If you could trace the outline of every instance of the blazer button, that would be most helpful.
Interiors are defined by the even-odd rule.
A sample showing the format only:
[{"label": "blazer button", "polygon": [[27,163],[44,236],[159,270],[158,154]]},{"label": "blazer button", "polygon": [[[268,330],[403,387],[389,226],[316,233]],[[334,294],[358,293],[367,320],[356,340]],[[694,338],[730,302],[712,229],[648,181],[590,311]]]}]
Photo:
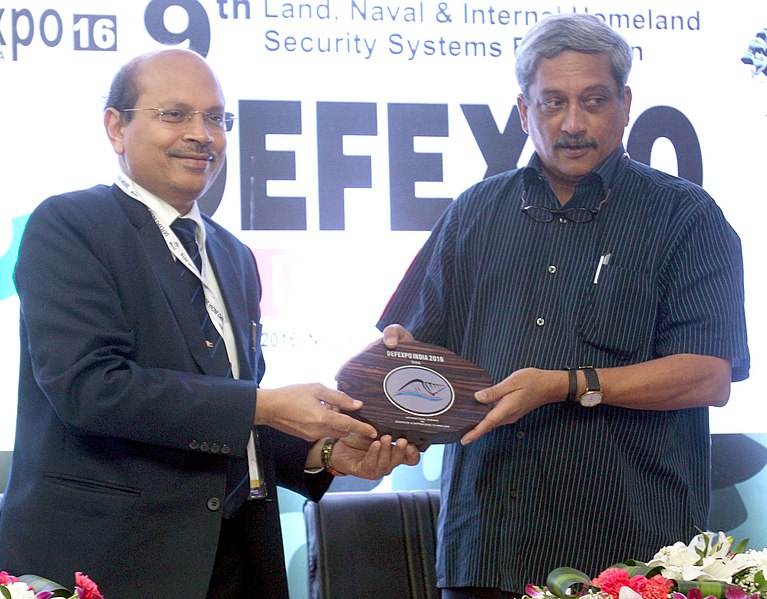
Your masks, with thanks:
[{"label": "blazer button", "polygon": [[222,444],[221,449],[221,453],[225,455],[229,454],[231,451],[231,447],[227,444]]},{"label": "blazer button", "polygon": [[212,443],[210,447],[210,452],[214,454],[216,454],[220,452],[221,448],[219,443]]},{"label": "blazer button", "polygon": [[207,500],[207,504],[206,504],[208,509],[213,512],[217,511],[220,509],[221,505],[220,499],[216,497],[212,497]]},{"label": "blazer button", "polygon": [[194,450],[198,449],[199,445],[199,442],[196,440],[192,440],[188,445],[189,448],[193,450]]},{"label": "blazer button", "polygon": [[207,442],[202,442],[199,447],[200,451],[204,452],[208,452],[209,450],[209,446]]}]

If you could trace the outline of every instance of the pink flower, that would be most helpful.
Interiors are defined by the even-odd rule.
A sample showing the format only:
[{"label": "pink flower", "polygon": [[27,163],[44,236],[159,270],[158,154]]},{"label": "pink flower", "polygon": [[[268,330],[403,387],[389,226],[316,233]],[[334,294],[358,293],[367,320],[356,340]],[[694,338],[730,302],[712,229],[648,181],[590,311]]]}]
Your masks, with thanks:
[{"label": "pink flower", "polygon": [[19,582],[19,579],[9,574],[5,571],[0,571],[0,584],[5,585],[16,582]]},{"label": "pink flower", "polygon": [[[674,599],[704,599],[702,592],[699,588],[693,588],[688,591],[686,596],[682,593],[677,591],[671,594]],[[707,599],[716,599],[716,597],[712,595],[709,595],[704,598]]]},{"label": "pink flower", "polygon": [[29,597],[34,598],[34,590],[26,583],[16,577],[9,574],[5,571],[0,571],[0,584],[11,597]]},{"label": "pink flower", "polygon": [[725,592],[725,599],[759,599],[759,594],[760,593],[756,592],[748,596],[745,591],[739,586],[732,585],[727,588]]},{"label": "pink flower", "polygon": [[592,585],[598,587],[603,593],[607,593],[614,599],[619,599],[621,589],[626,587],[641,595],[642,599],[666,599],[673,585],[673,581],[667,579],[660,575],[656,575],[649,580],[640,574],[630,578],[625,570],[618,568],[608,568],[592,581]]},{"label": "pink flower", "polygon": [[545,596],[542,589],[532,584],[528,584],[525,588],[525,595],[533,599],[541,599]]},{"label": "pink flower", "polygon": [[644,580],[644,577],[639,576],[629,580],[628,572],[619,568],[609,568],[604,571],[596,578],[592,580],[592,585],[598,587],[603,593],[607,593],[614,599],[619,598],[621,588],[628,587],[641,594],[641,589],[637,588],[638,584],[637,578]]},{"label": "pink flower", "polygon": [[656,575],[648,580],[642,595],[643,599],[666,599],[674,584],[672,580],[666,578],[660,575]]},{"label": "pink flower", "polygon": [[86,575],[81,572],[76,572],[75,577],[76,589],[79,599],[104,599],[98,589],[97,585]]}]

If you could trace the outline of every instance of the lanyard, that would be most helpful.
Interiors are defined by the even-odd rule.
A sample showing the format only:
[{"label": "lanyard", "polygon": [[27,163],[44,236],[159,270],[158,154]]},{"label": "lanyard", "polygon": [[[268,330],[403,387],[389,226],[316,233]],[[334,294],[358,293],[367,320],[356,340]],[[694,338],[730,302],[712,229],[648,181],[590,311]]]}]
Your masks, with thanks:
[{"label": "lanyard", "polygon": [[[206,308],[214,325],[223,339],[224,336],[224,320],[221,301],[207,283],[209,264],[204,246],[200,249],[202,260],[202,272],[198,271],[197,267],[173,231],[163,223],[155,212],[141,196],[132,181],[121,173],[117,175],[116,184],[127,194],[145,205],[174,257],[178,260],[199,279],[203,286]],[[249,499],[259,499],[267,496],[266,487],[262,478],[259,466],[260,459],[259,452],[259,445],[256,441],[256,435],[252,432],[248,441],[247,452],[250,485]]]},{"label": "lanyard", "polygon": [[198,271],[194,262],[188,254],[176,235],[170,228],[163,223],[155,212],[142,198],[131,181],[121,174],[116,179],[117,185],[130,196],[142,202],[147,208],[152,218],[163,236],[167,246],[175,258],[181,262],[201,283],[203,287],[206,307],[211,320],[218,332],[223,337],[224,331],[223,327],[224,319],[221,301],[207,283],[208,277],[209,263],[204,246],[200,249],[202,260],[202,272]]}]

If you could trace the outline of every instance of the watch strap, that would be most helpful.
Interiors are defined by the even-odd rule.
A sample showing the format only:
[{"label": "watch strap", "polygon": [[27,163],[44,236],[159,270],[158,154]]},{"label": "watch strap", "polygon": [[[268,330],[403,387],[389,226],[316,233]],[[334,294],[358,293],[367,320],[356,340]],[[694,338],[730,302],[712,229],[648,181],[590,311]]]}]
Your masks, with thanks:
[{"label": "watch strap", "polygon": [[566,403],[575,403],[577,399],[577,368],[564,368],[568,373],[568,394],[566,398]]},{"label": "watch strap", "polygon": [[345,474],[335,470],[331,462],[332,452],[337,439],[328,437],[324,441],[321,450],[321,462],[325,470],[333,476],[345,476]]},{"label": "watch strap", "polygon": [[581,368],[584,373],[586,383],[586,387],[585,392],[596,391],[600,391],[601,389],[599,379],[597,374],[594,368],[588,367]]}]

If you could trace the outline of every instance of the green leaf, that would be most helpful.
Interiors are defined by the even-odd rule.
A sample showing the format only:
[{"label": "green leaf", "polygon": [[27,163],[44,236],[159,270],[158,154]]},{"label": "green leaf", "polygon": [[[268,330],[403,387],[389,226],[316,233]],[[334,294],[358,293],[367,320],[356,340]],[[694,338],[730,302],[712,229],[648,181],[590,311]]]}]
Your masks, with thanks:
[{"label": "green leaf", "polygon": [[630,578],[637,575],[641,575],[648,579],[660,573],[663,568],[662,566],[649,567],[646,563],[635,560],[626,560],[625,562],[612,565],[611,568],[616,568],[621,569],[627,572]]},{"label": "green leaf", "polygon": [[587,589],[591,584],[591,578],[582,572],[573,568],[565,567],[561,567],[552,571],[547,578],[546,585],[550,592],[561,599],[579,594],[585,586]]},{"label": "green leaf", "polygon": [[751,539],[747,538],[742,540],[735,546],[730,548],[730,553],[736,554],[740,554],[745,552],[748,548],[748,544]]},{"label": "green leaf", "polygon": [[757,589],[761,592],[767,591],[767,581],[765,578],[765,574],[763,570],[758,570],[754,577],[754,582]]},{"label": "green leaf", "polygon": [[0,585],[0,596],[1,594],[4,599],[11,599],[10,591],[9,591],[5,585]]},{"label": "green leaf", "polygon": [[59,584],[39,576],[35,575],[23,575],[18,577],[18,578],[26,583],[33,588],[36,593],[43,591],[48,591],[52,593],[52,597],[59,597],[68,598],[72,597],[72,592],[63,587]]},{"label": "green leaf", "polygon": [[725,592],[729,585],[725,583],[714,581],[677,581],[677,590],[687,595],[690,590],[694,588],[700,589],[704,598],[711,595],[719,599],[725,599]]},{"label": "green leaf", "polygon": [[626,562],[615,564],[610,567],[626,571],[630,577],[637,575],[648,577],[648,573],[657,568],[650,568],[645,563],[632,560],[627,560]]}]

